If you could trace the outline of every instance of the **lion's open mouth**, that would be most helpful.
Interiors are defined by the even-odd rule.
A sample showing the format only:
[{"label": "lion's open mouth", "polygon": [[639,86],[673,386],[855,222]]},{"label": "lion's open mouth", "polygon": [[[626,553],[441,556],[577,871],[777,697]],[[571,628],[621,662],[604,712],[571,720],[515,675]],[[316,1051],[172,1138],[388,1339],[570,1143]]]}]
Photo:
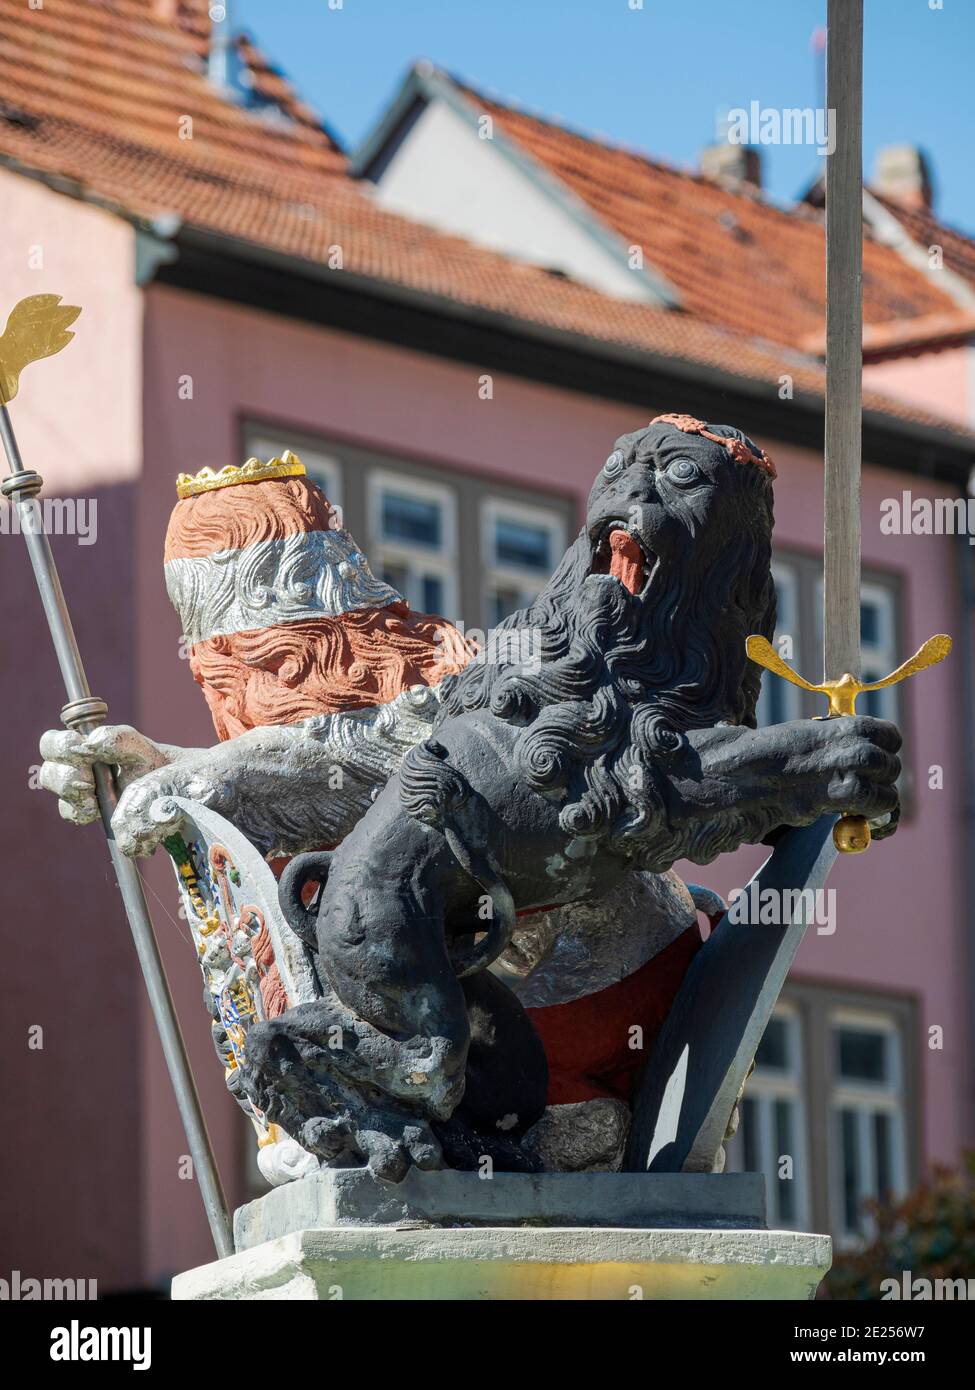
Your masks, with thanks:
[{"label": "lion's open mouth", "polygon": [[646,586],[653,564],[653,557],[648,556],[639,540],[633,533],[618,525],[606,529],[596,551],[591,572],[595,574],[602,573],[612,575],[631,595],[638,596]]}]

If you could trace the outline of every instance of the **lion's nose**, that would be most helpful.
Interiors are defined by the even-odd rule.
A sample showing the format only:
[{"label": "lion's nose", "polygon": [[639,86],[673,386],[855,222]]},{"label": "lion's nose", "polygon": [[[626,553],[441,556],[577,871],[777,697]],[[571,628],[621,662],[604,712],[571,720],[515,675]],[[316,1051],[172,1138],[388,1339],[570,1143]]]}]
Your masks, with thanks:
[{"label": "lion's nose", "polygon": [[655,500],[649,501],[643,492],[631,494],[626,500],[626,509],[631,529],[635,529],[645,536],[657,529],[656,522],[659,505]]},{"label": "lion's nose", "polygon": [[657,474],[655,469],[640,468],[629,471],[624,480],[624,495],[635,502],[650,501],[656,502],[659,498],[657,487]]}]

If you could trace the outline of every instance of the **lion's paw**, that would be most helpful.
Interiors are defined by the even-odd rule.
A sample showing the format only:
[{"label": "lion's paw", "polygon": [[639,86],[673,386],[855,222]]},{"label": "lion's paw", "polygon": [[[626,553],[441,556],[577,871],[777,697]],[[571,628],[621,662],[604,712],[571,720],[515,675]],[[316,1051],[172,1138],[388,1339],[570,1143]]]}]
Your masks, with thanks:
[{"label": "lion's paw", "polygon": [[371,1109],[357,1117],[355,1125],[355,1140],[372,1173],[378,1178],[398,1184],[412,1167],[427,1170],[442,1169],[445,1165],[441,1145],[425,1120],[414,1116],[407,1117],[387,1110]]}]

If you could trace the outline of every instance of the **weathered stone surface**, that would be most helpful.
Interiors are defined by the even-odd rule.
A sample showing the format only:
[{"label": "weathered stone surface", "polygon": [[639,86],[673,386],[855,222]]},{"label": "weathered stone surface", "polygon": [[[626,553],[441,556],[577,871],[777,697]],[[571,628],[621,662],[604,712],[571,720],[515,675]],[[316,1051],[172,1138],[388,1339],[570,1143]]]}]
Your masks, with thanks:
[{"label": "weathered stone surface", "polygon": [[577,1173],[522,1174],[496,1173],[492,1179],[457,1171],[428,1172],[413,1168],[398,1185],[379,1180],[367,1169],[327,1169],[277,1189],[237,1210],[235,1217],[235,1241],[238,1252],[303,1229],[357,1226],[399,1225],[405,1222],[444,1226],[611,1227],[765,1227],[765,1185],[761,1174],[720,1175]]},{"label": "weathered stone surface", "polygon": [[810,1300],[831,1261],[829,1237],[781,1231],[746,1230],[553,1228],[404,1229],[369,1227],[299,1231],[175,1277],[172,1288],[173,1300],[498,1300]]},{"label": "weathered stone surface", "polygon": [[672,870],[664,874],[628,873],[597,901],[574,903],[518,920],[509,946],[492,968],[528,1009],[559,1004],[602,990],[628,977],[695,923],[697,915],[689,889]]},{"label": "weathered stone surface", "polygon": [[540,1157],[544,1170],[550,1173],[565,1172],[577,1173],[589,1171],[618,1172],[621,1167],[630,1124],[630,1111],[626,1103],[609,1098],[598,1098],[587,1101],[548,1107],[539,1121],[526,1132],[521,1146]]}]

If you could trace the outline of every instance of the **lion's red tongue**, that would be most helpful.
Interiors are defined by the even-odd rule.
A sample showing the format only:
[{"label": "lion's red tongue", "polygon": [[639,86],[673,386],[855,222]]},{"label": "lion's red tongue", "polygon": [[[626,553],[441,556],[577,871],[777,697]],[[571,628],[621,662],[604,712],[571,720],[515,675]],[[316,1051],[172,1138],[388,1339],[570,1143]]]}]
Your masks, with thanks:
[{"label": "lion's red tongue", "polygon": [[626,530],[616,529],[611,532],[609,539],[611,558],[609,573],[619,581],[631,594],[636,595],[642,589],[643,569],[643,554],[638,542]]}]

